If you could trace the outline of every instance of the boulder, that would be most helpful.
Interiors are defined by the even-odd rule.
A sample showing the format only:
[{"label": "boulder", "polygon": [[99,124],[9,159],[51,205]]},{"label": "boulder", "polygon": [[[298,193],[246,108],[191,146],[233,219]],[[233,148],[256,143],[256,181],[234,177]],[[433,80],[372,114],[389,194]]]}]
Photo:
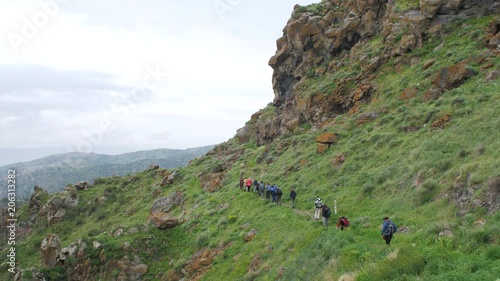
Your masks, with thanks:
[{"label": "boulder", "polygon": [[159,229],[163,229],[172,228],[180,224],[180,220],[168,214],[162,213],[150,213],[150,214],[148,218],[148,223],[149,223],[153,225]]},{"label": "boulder", "polygon": [[28,206],[29,210],[35,210],[35,211],[39,210],[41,206],[41,202],[40,201],[42,197],[43,196],[48,194],[47,191],[42,188],[38,186],[35,186],[34,189],[34,193],[32,194],[28,203]]},{"label": "boulder", "polygon": [[149,223],[160,229],[173,228],[181,223],[181,219],[171,215],[170,212],[175,208],[181,206],[184,199],[184,197],[181,192],[175,192],[167,196],[161,197],[155,200],[150,210],[150,213],[147,220]]},{"label": "boulder", "polygon": [[245,242],[249,242],[253,240],[256,236],[258,232],[258,230],[254,228],[254,229],[251,230],[245,235],[244,240]]},{"label": "boulder", "polygon": [[57,235],[49,234],[44,239],[41,244],[40,249],[41,253],[42,265],[45,267],[53,267],[60,264],[60,255],[61,257],[60,248],[60,241]]},{"label": "boulder", "polygon": [[126,256],[120,260],[116,263],[117,267],[120,271],[116,280],[142,280],[142,277],[146,274],[148,270],[148,266],[142,262],[138,256],[134,256],[132,261]]},{"label": "boulder", "polygon": [[75,184],[74,185],[75,189],[79,191],[86,190],[91,187],[90,183],[86,181],[83,181],[79,182]]},{"label": "boulder", "polygon": [[454,65],[441,69],[437,74],[433,80],[432,84],[439,89],[445,90],[449,90],[457,87],[463,83],[467,79],[477,74],[477,71],[467,67],[469,62],[463,61]]}]

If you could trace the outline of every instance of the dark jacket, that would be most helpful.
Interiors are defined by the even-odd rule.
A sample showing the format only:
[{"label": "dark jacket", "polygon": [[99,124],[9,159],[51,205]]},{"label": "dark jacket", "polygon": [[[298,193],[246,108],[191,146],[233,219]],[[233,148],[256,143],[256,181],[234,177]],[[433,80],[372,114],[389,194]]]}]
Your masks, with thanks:
[{"label": "dark jacket", "polygon": [[322,214],[322,216],[327,218],[330,217],[331,213],[330,208],[325,205],[324,204],[322,208],[321,206]]},{"label": "dark jacket", "polygon": [[293,189],[290,193],[290,197],[291,199],[295,199],[297,194],[296,193]]},{"label": "dark jacket", "polygon": [[[381,234],[384,235],[389,235],[393,233],[396,232],[397,228],[397,226],[390,220],[386,220],[388,221],[384,221],[382,228]],[[390,231],[389,226],[392,225],[393,225],[393,229],[392,233]]]}]

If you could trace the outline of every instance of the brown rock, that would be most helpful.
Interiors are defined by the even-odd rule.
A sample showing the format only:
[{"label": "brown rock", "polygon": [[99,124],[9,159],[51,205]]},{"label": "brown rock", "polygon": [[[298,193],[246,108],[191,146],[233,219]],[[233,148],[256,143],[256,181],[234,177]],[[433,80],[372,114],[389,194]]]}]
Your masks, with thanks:
[{"label": "brown rock", "polygon": [[326,132],[317,137],[316,142],[317,142],[325,144],[332,144],[336,142],[338,138],[335,134],[330,132]]},{"label": "brown rock", "polygon": [[258,232],[258,230],[254,228],[254,229],[251,230],[245,235],[244,240],[245,242],[249,242],[253,240],[257,234]]},{"label": "brown rock", "polygon": [[412,98],[418,93],[418,89],[417,89],[413,87],[410,87],[405,89],[404,88],[403,92],[400,97],[401,100],[406,100]]},{"label": "brown rock", "polygon": [[423,69],[425,70],[432,66],[436,61],[435,59],[430,59],[432,60],[429,60],[423,63]]},{"label": "brown rock", "polygon": [[457,87],[461,84],[467,79],[477,74],[476,70],[468,69],[467,66],[467,61],[464,61],[448,67],[443,68],[435,77],[431,83],[440,89],[449,90]]},{"label": "brown rock", "polygon": [[434,16],[441,7],[443,1],[439,0],[419,0],[419,4],[422,15],[426,17],[426,18],[430,18],[434,17]]},{"label": "brown rock", "polygon": [[40,249],[41,253],[42,265],[45,267],[53,267],[59,264],[60,262],[60,242],[58,236],[53,234],[48,234],[44,239],[41,244]]},{"label": "brown rock", "polygon": [[180,222],[178,218],[173,217],[168,214],[162,213],[150,213],[149,217],[148,218],[148,223],[152,224],[156,227],[160,229],[163,229],[172,228],[180,224]]},{"label": "brown rock", "polygon": [[327,144],[322,143],[318,143],[317,146],[317,153],[320,154],[324,154],[327,150],[329,147],[329,145]]},{"label": "brown rock", "polygon": [[427,90],[424,94],[423,100],[424,102],[428,102],[436,99],[441,95],[443,91],[442,90],[435,87],[430,88],[432,89]]},{"label": "brown rock", "polygon": [[450,120],[450,116],[447,114],[446,114],[431,124],[432,128],[443,128],[448,124]]},{"label": "brown rock", "polygon": [[490,71],[486,74],[485,79],[486,82],[491,82],[499,79],[500,75],[500,71],[498,70],[492,70],[494,71]]}]

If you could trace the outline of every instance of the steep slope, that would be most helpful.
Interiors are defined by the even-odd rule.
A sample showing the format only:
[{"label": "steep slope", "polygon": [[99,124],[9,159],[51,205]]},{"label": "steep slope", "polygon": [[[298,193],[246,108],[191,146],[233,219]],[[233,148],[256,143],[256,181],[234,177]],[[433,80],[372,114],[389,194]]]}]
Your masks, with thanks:
[{"label": "steep slope", "polygon": [[[94,178],[114,176],[122,176],[144,170],[152,164],[156,164],[163,168],[173,168],[187,165],[189,161],[196,157],[201,156],[210,150],[215,146],[211,145],[202,147],[185,149],[158,149],[145,151],[141,151],[116,155],[110,155],[91,153],[66,153],[53,155],[26,162],[15,163],[0,167],[3,175],[7,175],[7,170],[12,169],[16,169],[18,176],[17,187],[17,200],[28,199],[33,191],[33,187],[37,185],[42,186],[49,192],[60,192],[69,183],[75,183],[81,181],[86,181],[91,182]],[[5,199],[7,190],[7,181],[5,178],[0,185],[0,199]]]},{"label": "steep slope", "polygon": [[[167,280],[495,280],[500,276],[500,173],[500,139],[499,50],[500,34],[499,1],[421,1],[330,1],[303,7],[297,5],[284,31],[285,37],[278,40],[278,53],[269,61],[274,68],[275,99],[273,104],[255,114],[233,139],[219,145],[206,155],[191,162],[187,167],[170,170],[150,169],[134,175],[99,179],[91,188],[84,190],[68,187],[65,192],[52,196],[38,189],[28,204],[18,211],[16,258],[18,262],[18,280]],[[284,191],[284,204],[278,205],[238,188],[239,177],[251,177],[278,184]],[[345,215],[352,221],[349,230],[341,231],[312,219],[314,198],[319,197],[332,208],[336,201],[337,216]],[[384,216],[389,216],[400,227],[389,247],[380,237],[380,227]],[[1,280],[12,280],[8,262],[0,267]],[[294,187],[298,194],[295,208],[291,208],[288,193]],[[10,250],[1,245],[2,256]],[[322,29],[312,32],[317,24]]]}]

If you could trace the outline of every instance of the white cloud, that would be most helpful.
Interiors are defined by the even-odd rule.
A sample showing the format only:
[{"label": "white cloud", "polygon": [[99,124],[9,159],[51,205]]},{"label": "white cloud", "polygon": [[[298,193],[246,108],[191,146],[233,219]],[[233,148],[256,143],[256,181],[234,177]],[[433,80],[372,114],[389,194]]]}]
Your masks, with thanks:
[{"label": "white cloud", "polygon": [[[161,147],[178,148],[222,142],[233,136],[236,130],[244,125],[252,113],[263,107],[273,99],[271,80],[272,70],[266,63],[276,50],[275,40],[279,37],[295,3],[307,4],[311,1],[278,0],[273,2],[261,0],[250,1],[204,0],[182,1],[178,0],[120,1],[82,1],[66,0],[67,4],[61,4],[43,27],[38,26],[32,37],[20,44],[18,53],[9,41],[9,34],[22,36],[27,20],[31,21],[42,9],[37,1],[8,1],[0,1],[0,33],[5,39],[0,42],[0,131],[10,133],[0,140],[0,147],[75,146],[97,134],[103,122],[110,121],[113,129],[103,133],[101,140],[91,148],[96,152],[105,152],[112,147],[133,150]],[[147,67],[169,73],[152,92],[148,92],[146,100],[134,101],[134,90],[144,89],[143,81],[149,74]],[[225,3],[227,10],[217,10],[215,3]]]}]

